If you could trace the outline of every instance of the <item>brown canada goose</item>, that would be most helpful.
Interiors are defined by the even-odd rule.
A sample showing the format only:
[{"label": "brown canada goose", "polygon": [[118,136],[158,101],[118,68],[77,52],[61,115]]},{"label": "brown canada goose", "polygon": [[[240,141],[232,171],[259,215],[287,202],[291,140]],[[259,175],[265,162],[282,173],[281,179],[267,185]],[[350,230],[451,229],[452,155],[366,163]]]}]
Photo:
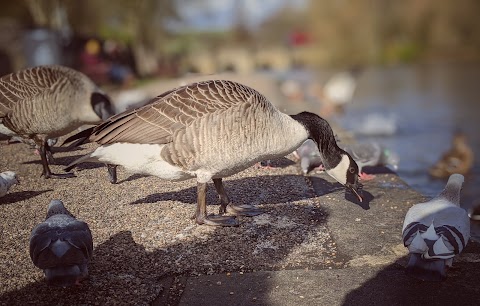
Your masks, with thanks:
[{"label": "brown canada goose", "polygon": [[62,178],[74,176],[70,173],[62,174],[55,174],[51,172],[48,163],[47,154],[51,153],[47,140],[62,136],[85,124],[96,124],[106,119],[114,114],[110,99],[85,75],[72,69],[61,66],[38,66],[0,77],[0,132],[9,136],[18,136],[28,140],[33,140],[39,148],[43,167],[42,175],[46,178],[57,177]]},{"label": "brown canada goose", "polygon": [[253,89],[235,82],[217,80],[195,83],[172,90],[157,97],[150,103],[135,110],[123,112],[96,126],[70,137],[65,143],[84,138],[102,145],[93,152],[75,161],[66,168],[68,172],[78,163],[92,161],[124,166],[130,172],[147,174],[174,181],[179,181],[195,177],[197,181],[197,201],[196,222],[200,224],[219,225],[238,225],[234,217],[218,216],[207,216],[206,205],[206,183],[212,179],[221,201],[220,213],[229,212],[244,215],[255,215],[261,213],[252,206],[238,206],[230,202],[223,185],[222,178],[232,175],[249,167],[260,161],[282,157],[292,152],[309,138],[315,141],[321,153],[326,172],[357,195],[360,201],[357,165],[349,155],[337,146],[333,132],[328,122],[315,114],[306,112],[290,116],[279,111],[262,95]]}]

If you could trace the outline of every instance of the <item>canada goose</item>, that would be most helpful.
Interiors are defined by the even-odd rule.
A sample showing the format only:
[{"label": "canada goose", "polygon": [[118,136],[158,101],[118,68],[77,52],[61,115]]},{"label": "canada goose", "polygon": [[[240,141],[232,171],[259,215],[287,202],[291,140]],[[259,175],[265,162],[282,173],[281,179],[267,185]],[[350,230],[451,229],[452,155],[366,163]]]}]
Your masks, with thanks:
[{"label": "canada goose", "polygon": [[0,173],[0,197],[2,197],[6,195],[11,186],[12,186],[19,183],[16,173],[12,171],[6,171],[2,173]]},{"label": "canada goose", "polygon": [[51,153],[47,140],[65,135],[84,124],[94,124],[98,123],[114,114],[110,100],[102,91],[98,89],[92,81],[82,73],[63,66],[38,66],[7,75],[0,78],[0,132],[9,136],[15,135],[34,142],[39,147],[43,168],[42,175],[46,178],[56,177],[61,178],[74,176],[70,173],[62,174],[55,174],[50,171],[47,154]]},{"label": "canada goose", "polygon": [[429,170],[430,175],[437,178],[445,178],[454,173],[467,174],[473,165],[474,157],[473,151],[469,145],[467,141],[466,135],[461,132],[456,132],[453,138],[452,143],[452,147],[448,151],[444,153],[441,157]]},{"label": "canada goose", "polygon": [[105,122],[68,138],[65,143],[84,138],[102,145],[93,152],[71,163],[65,170],[69,171],[77,164],[89,161],[98,161],[115,165],[122,165],[130,172],[148,174],[175,181],[197,177],[197,201],[196,222],[200,224],[219,225],[238,225],[234,217],[220,216],[207,216],[206,205],[206,192],[207,182],[212,179],[221,201],[220,213],[229,212],[245,215],[254,215],[260,212],[252,206],[239,207],[231,203],[223,187],[222,178],[232,175],[249,167],[260,161],[282,157],[293,151],[308,138],[313,139],[319,147],[327,173],[353,192],[362,200],[358,192],[358,167],[351,157],[337,146],[333,132],[328,122],[315,114],[306,112],[290,116],[279,111],[262,95],[253,89],[231,81],[213,80],[192,84],[174,89],[157,97],[150,103],[138,109],[118,114]]},{"label": "canada goose", "polygon": [[464,209],[460,207],[460,193],[464,180],[463,174],[452,174],[449,178],[445,188],[439,195],[428,202],[417,204],[410,208],[406,214],[403,226],[403,239],[404,245],[409,249],[410,257],[406,271],[407,274],[422,280],[439,281],[446,278],[446,266],[452,266],[454,256],[462,251],[467,244],[470,236],[470,224],[468,214]]},{"label": "canada goose", "polygon": [[43,269],[48,283],[64,287],[79,283],[80,281],[88,276],[88,263],[92,255],[93,249],[93,244],[92,235],[87,223],[77,220],[65,207],[62,201],[58,200],[52,200],[48,206],[46,219],[32,230],[30,238],[30,256],[35,266],[41,269]]}]

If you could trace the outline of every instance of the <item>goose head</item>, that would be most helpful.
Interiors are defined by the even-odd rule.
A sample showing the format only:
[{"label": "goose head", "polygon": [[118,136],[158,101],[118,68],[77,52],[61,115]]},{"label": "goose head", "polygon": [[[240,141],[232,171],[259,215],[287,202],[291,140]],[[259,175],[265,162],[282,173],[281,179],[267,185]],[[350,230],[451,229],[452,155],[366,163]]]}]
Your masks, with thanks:
[{"label": "goose head", "polygon": [[332,168],[326,170],[327,174],[328,174],[336,180],[343,185],[355,195],[361,203],[363,199],[359,193],[362,187],[362,186],[358,181],[359,173],[359,169],[357,164],[350,155],[346,152],[342,150],[340,162]]},{"label": "goose head", "polygon": [[91,105],[94,111],[102,120],[106,120],[107,119],[115,114],[113,106],[111,101],[109,97],[105,94],[101,92],[93,92],[91,95],[90,102],[91,100]]},{"label": "goose head", "polygon": [[327,173],[328,174],[356,195],[361,203],[363,200],[359,193],[362,185],[358,183],[359,169],[357,164],[347,152],[338,147],[334,133],[329,123],[324,119],[313,113],[307,112],[303,112],[296,115],[292,115],[291,117],[302,124],[305,128],[308,134],[308,138],[313,140],[318,147],[323,164]]}]

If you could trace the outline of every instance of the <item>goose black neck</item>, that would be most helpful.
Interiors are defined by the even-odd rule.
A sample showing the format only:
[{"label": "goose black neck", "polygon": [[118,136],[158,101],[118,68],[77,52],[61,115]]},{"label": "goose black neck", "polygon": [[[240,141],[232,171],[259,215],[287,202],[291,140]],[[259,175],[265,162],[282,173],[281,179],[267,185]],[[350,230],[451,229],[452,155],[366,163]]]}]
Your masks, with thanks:
[{"label": "goose black neck", "polygon": [[338,147],[333,131],[329,123],[324,119],[313,113],[307,112],[303,112],[296,115],[291,115],[291,117],[303,125],[306,129],[309,135],[309,138],[315,141],[321,154],[321,157],[325,167],[327,170],[335,167],[341,161],[343,150]]}]

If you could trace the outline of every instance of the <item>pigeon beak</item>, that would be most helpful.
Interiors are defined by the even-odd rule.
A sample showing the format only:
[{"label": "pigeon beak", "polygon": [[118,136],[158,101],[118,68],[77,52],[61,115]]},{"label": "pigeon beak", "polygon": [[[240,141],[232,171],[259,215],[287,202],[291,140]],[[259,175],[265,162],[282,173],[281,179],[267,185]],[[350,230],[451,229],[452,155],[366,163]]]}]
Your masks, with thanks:
[{"label": "pigeon beak", "polygon": [[360,189],[357,183],[357,186],[355,186],[351,184],[347,183],[346,185],[345,183],[345,187],[355,194],[360,202],[363,202],[363,199],[359,193],[359,190],[357,189]]}]

